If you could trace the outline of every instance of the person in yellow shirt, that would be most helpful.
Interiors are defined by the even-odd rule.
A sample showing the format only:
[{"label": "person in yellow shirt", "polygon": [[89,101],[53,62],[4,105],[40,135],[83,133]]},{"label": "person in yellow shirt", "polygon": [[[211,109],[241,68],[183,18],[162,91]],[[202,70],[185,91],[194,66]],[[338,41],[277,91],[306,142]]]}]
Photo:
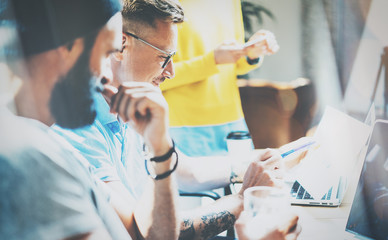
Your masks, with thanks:
[{"label": "person in yellow shirt", "polygon": [[225,138],[230,131],[248,131],[243,114],[239,92],[236,80],[238,75],[244,74],[260,66],[265,55],[271,55],[279,49],[275,36],[270,32],[265,30],[260,30],[249,39],[248,43],[254,43],[249,46],[244,45],[244,32],[240,0],[180,0],[187,16],[186,21],[179,26],[178,33],[178,42],[177,53],[173,59],[175,66],[175,78],[168,80],[161,84],[161,88],[170,108],[170,127],[171,134],[178,144],[180,149],[188,156],[204,156],[226,154],[227,148]]}]

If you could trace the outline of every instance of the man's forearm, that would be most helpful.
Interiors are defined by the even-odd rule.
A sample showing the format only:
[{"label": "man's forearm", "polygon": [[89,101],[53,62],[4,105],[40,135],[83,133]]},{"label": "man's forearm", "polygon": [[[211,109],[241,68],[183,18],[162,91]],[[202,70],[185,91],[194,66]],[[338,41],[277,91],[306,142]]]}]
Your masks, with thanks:
[{"label": "man's forearm", "polygon": [[177,169],[177,177],[179,189],[185,191],[192,192],[201,191],[205,191],[227,186],[230,182],[231,168],[231,159],[226,156],[198,157],[189,157],[179,152],[180,160],[180,164]]},{"label": "man's forearm", "polygon": [[[146,208],[142,211],[143,223],[146,228],[143,229],[142,235],[149,239],[177,239],[179,235],[179,219],[176,210],[176,204],[178,196],[178,192],[176,184],[175,175],[174,171],[178,163],[178,157],[175,151],[174,144],[170,139],[172,143],[172,147],[170,146],[168,151],[162,150],[157,151],[154,149],[160,149],[153,146],[153,153],[158,157],[153,157],[148,160],[153,164],[146,165],[147,174],[153,179],[149,181],[150,187],[148,188],[149,192],[142,196],[142,201],[138,202],[139,208]],[[148,169],[149,167],[153,168],[155,174],[151,174]],[[135,211],[135,218],[137,215]]]},{"label": "man's forearm", "polygon": [[194,220],[189,218],[183,220],[181,229],[179,239],[208,239],[228,229],[234,225],[236,218],[234,215],[227,211],[219,212],[210,213],[207,215],[202,216],[200,220],[198,219]]},{"label": "man's forearm", "polygon": [[181,228],[180,235],[179,239],[185,240],[192,239],[208,239],[215,236],[220,233],[232,227],[243,209],[243,200],[241,196],[235,195],[224,197],[211,205],[207,206],[191,211],[186,212],[181,223]]},{"label": "man's forearm", "polygon": [[151,189],[153,191],[148,191],[144,193],[141,199],[138,203],[138,206],[135,212],[135,218],[142,236],[147,239],[176,239],[178,234],[178,219],[176,211],[176,203],[178,195],[178,191],[176,189],[175,182],[172,176],[162,180],[152,181],[151,185],[155,185],[147,189],[147,190]]}]

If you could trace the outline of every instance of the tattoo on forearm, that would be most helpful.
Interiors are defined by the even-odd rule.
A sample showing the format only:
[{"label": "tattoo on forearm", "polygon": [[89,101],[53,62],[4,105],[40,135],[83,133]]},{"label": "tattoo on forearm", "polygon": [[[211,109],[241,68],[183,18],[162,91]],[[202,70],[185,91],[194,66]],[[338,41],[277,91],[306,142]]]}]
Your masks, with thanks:
[{"label": "tattoo on forearm", "polygon": [[[232,227],[236,219],[234,215],[227,211],[222,212],[209,214],[201,217],[201,221],[197,229],[194,228],[194,224],[193,219],[187,219],[183,220],[182,227],[180,233],[179,240],[190,240],[196,238],[204,239],[208,239],[215,236],[220,233]],[[196,236],[197,233],[201,236]]]},{"label": "tattoo on forearm", "polygon": [[195,235],[195,231],[194,227],[193,220],[189,219],[184,219],[183,222],[183,227],[181,229],[180,233],[179,240],[188,239],[193,239]]},{"label": "tattoo on forearm", "polygon": [[236,219],[234,215],[227,211],[224,211],[219,213],[215,213],[204,216],[201,218],[202,222],[199,226],[201,234],[200,234],[202,239],[207,239],[211,237],[213,237],[222,232],[232,227],[235,222]]}]

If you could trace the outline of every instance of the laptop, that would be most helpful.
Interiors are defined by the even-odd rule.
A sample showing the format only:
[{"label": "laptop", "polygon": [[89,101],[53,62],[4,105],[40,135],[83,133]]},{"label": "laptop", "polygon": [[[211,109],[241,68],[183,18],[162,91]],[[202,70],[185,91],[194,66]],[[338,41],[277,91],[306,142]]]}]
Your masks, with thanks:
[{"label": "laptop", "polygon": [[291,188],[291,205],[299,205],[322,206],[328,206],[335,207],[340,205],[345,193],[346,185],[347,187],[346,177],[340,176],[338,183],[330,187],[328,191],[324,195],[321,199],[314,199],[303,187],[298,181],[295,181]]},{"label": "laptop", "polygon": [[345,239],[388,239],[388,121],[384,120],[376,120],[374,126],[360,176],[347,222],[346,227],[346,235]]},{"label": "laptop", "polygon": [[[322,144],[327,145],[321,149],[313,150],[317,153],[308,155],[305,158],[321,158],[315,162],[310,160],[303,168],[295,173],[297,177],[293,183],[290,190],[291,200],[291,205],[327,206],[332,208],[340,205],[346,192],[348,175],[351,173],[348,166],[354,166],[357,159],[363,158],[362,154],[366,147],[370,129],[371,122],[375,119],[374,105],[372,104],[365,119],[364,124],[335,109],[327,108],[318,127],[314,138],[321,138]],[[360,131],[359,137],[348,136],[352,131],[355,132]],[[348,142],[347,148],[340,146],[344,142]],[[318,187],[320,191],[315,191]],[[326,192],[321,190],[326,188]],[[334,146],[326,146],[328,145],[336,145]]]}]

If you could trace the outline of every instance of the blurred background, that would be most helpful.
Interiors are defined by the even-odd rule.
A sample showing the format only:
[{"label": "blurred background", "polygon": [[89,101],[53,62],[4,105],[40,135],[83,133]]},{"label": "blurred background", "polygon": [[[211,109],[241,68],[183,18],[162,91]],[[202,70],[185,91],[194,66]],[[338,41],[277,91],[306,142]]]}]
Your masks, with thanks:
[{"label": "blurred background", "polygon": [[382,24],[388,21],[384,9],[388,9],[387,0],[295,0],[291,1],[281,0],[242,0],[242,6],[246,36],[248,38],[259,29],[268,29],[274,33],[280,46],[279,52],[272,56],[266,57],[262,66],[246,75],[240,76],[239,85],[244,112],[256,148],[269,147],[276,147],[305,135],[309,129],[318,123],[326,106],[329,105],[347,113],[361,121],[365,119],[372,100],[376,105],[376,113],[378,118],[386,118],[386,100],[384,96],[386,81],[385,66],[388,66],[384,52],[384,46],[388,45],[387,30]]}]

